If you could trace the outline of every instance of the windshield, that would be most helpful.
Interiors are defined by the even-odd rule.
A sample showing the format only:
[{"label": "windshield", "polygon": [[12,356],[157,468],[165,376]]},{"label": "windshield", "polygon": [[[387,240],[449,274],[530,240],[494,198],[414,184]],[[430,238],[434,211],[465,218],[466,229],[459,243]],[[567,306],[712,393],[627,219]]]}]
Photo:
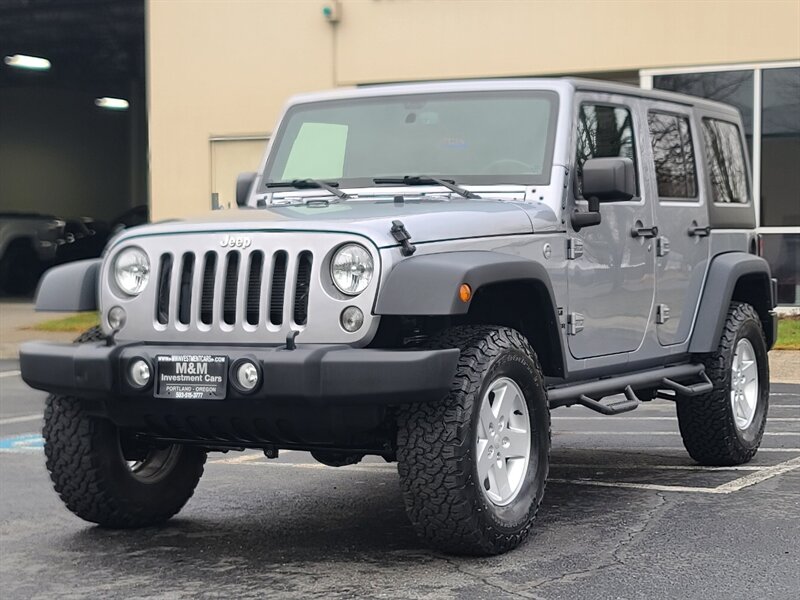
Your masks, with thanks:
[{"label": "windshield", "polygon": [[499,184],[545,184],[549,182],[558,102],[557,93],[549,91],[444,93],[360,98],[302,104],[290,108],[278,130],[259,191],[276,190],[275,182],[310,179],[340,182],[340,187],[371,187],[375,177],[399,177],[421,175],[443,178],[462,184],[482,185]]}]

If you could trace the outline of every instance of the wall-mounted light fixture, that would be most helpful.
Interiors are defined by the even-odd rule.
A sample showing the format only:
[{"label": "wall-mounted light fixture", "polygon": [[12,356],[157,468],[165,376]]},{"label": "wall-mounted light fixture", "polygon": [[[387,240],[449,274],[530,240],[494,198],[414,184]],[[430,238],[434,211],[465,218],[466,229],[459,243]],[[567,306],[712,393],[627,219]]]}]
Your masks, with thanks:
[{"label": "wall-mounted light fixture", "polygon": [[96,98],[95,103],[97,107],[113,110],[123,111],[128,109],[129,105],[128,101],[124,99],[119,98],[107,97]]},{"label": "wall-mounted light fixture", "polygon": [[51,65],[50,61],[44,58],[18,54],[9,56],[5,56],[4,59],[5,64],[11,67],[23,69],[42,71],[46,71],[50,69]]}]

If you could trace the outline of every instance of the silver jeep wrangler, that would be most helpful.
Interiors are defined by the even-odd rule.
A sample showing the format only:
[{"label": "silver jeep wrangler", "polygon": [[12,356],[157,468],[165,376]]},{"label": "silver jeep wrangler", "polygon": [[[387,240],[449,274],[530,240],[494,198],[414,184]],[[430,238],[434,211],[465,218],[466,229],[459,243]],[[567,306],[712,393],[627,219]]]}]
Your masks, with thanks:
[{"label": "silver jeep wrangler", "polygon": [[74,514],[107,527],[138,527],[160,523],[178,512],[193,493],[208,452],[259,448],[272,458],[282,449],[306,450],[325,465],[344,467],[372,454],[397,462],[407,514],[420,536],[442,551],[480,555],[506,552],[527,538],[548,477],[551,408],[579,404],[609,416],[657,398],[674,401],[685,447],[697,462],[709,465],[736,465],[751,460],[760,445],[767,415],[769,384],[767,353],[776,338],[775,285],[766,262],[755,254],[753,200],[741,119],[734,108],[700,99],[593,81],[518,79],[368,87],[299,96],[289,103],[257,173],[241,175],[237,187],[238,210],[215,211],[203,220],[164,222],[122,233],[110,243],[102,259],[51,269],[40,286],[38,305],[47,310],[100,310],[102,325],[70,345],[29,342],[21,351],[21,374],[32,387],[48,391],[44,431],[47,465],[58,493]]}]

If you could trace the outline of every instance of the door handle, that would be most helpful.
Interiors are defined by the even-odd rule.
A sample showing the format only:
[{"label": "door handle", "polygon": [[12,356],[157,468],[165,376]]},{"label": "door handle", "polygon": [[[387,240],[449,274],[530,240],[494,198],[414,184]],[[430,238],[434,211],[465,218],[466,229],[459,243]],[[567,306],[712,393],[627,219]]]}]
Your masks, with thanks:
[{"label": "door handle", "polygon": [[631,229],[631,236],[634,238],[652,238],[657,236],[659,231],[657,226],[647,227],[642,227],[638,226]]},{"label": "door handle", "polygon": [[709,235],[711,230],[710,226],[698,226],[694,222],[693,225],[688,228],[688,235],[691,237],[705,237]]}]

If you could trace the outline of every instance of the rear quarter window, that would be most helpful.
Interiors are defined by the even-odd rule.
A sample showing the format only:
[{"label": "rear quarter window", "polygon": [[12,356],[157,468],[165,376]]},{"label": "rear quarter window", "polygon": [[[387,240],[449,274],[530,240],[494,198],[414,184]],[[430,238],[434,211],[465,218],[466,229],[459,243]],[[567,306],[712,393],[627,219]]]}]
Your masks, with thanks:
[{"label": "rear quarter window", "polygon": [[740,204],[750,203],[750,193],[742,140],[738,126],[729,122],[711,118],[703,118],[703,134],[709,169],[710,180],[713,202],[723,204],[729,203]]}]

